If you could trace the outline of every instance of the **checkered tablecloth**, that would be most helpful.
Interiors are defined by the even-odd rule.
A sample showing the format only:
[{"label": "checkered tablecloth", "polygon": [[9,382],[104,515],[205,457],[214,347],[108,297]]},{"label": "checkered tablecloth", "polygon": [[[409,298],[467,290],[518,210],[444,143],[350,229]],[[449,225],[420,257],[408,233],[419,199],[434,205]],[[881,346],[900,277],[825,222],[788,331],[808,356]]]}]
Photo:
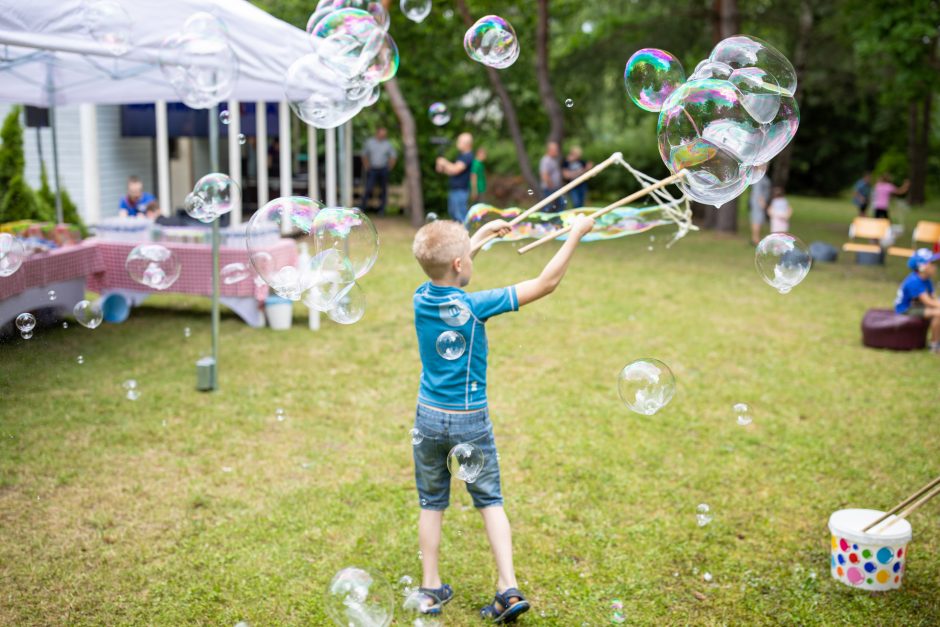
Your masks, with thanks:
[{"label": "checkered tablecloth", "polygon": [[17,272],[8,277],[0,277],[0,301],[22,293],[28,289],[88,276],[103,270],[104,266],[95,245],[89,241],[82,244],[60,248],[46,253],[34,254],[27,258]]},{"label": "checkered tablecloth", "polygon": [[[162,293],[179,293],[212,296],[212,263],[211,246],[203,244],[181,244],[160,242],[161,245],[174,252],[181,264],[181,273],[175,283]],[[116,290],[128,290],[160,293],[133,280],[126,271],[124,263],[136,244],[98,241],[95,245],[103,269],[88,278],[88,289],[100,293]],[[220,295],[226,297],[254,297],[262,301],[268,294],[267,285],[256,286],[254,280],[255,274],[253,269],[249,277],[237,283],[228,285],[220,281]],[[285,239],[267,249],[278,265],[295,264],[297,257],[296,245],[293,240]],[[230,263],[243,263],[250,267],[247,250],[243,248],[224,248],[220,248],[220,270]]]}]

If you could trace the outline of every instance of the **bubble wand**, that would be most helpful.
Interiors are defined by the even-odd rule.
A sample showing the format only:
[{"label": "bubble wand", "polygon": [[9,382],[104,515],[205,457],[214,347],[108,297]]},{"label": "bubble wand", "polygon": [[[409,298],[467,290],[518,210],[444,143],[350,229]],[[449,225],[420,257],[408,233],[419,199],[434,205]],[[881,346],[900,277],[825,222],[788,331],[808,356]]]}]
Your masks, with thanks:
[{"label": "bubble wand", "polygon": [[[897,514],[896,518],[887,524],[882,530],[886,529],[898,519],[904,518],[930,499],[940,493],[940,475],[913,494],[864,528],[863,527],[862,532],[866,532],[893,515]],[[906,507],[908,508],[903,512],[899,514],[897,513]]]},{"label": "bubble wand", "polygon": [[[622,161],[622,153],[616,152],[609,157],[589,170],[560,188],[517,216],[508,223],[510,227],[515,226],[526,219],[530,215],[550,204],[555,200],[577,186],[593,177],[611,165]],[[498,237],[498,233],[492,233],[480,241],[473,250],[474,253],[490,241]]]},{"label": "bubble wand", "polygon": [[[678,181],[686,176],[686,170],[683,169],[670,176],[633,193],[603,208],[596,211],[588,216],[592,219],[596,219],[622,206],[628,205],[636,200],[661,188]],[[573,226],[568,226],[554,231],[535,241],[525,246],[518,249],[518,253],[522,254],[543,244],[569,232]]]}]

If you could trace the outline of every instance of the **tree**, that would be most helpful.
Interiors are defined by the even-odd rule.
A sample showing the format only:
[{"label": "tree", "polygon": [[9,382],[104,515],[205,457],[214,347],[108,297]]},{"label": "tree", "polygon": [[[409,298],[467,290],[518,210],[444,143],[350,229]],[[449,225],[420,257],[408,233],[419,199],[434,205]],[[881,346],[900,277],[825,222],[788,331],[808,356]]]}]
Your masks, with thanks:
[{"label": "tree", "polygon": [[549,71],[549,38],[550,34],[549,13],[549,0],[537,0],[536,58],[536,74],[538,79],[539,91],[543,106],[548,114],[550,125],[548,139],[561,145],[564,138],[564,115],[553,88]]},{"label": "tree", "polygon": [[399,121],[403,146],[403,158],[405,173],[404,181],[407,191],[409,216],[412,226],[419,227],[423,224],[425,215],[422,185],[421,166],[418,148],[416,126],[414,117],[399,87],[397,79],[393,78],[386,82],[384,86],[392,107]]},{"label": "tree", "polygon": [[44,221],[39,209],[35,194],[25,181],[23,175],[18,173],[10,181],[5,191],[2,202],[0,202],[0,222],[9,222],[23,220],[33,220]]},{"label": "tree", "polygon": [[[40,170],[41,185],[36,195],[40,214],[47,217],[42,218],[48,221],[55,220],[55,195],[49,184],[46,168],[44,162],[40,161]],[[71,197],[65,189],[60,187],[60,194],[62,206],[63,222],[78,226],[83,236],[87,235],[87,230]]]},{"label": "tree", "polygon": [[11,188],[13,180],[17,175],[22,176],[25,165],[25,159],[23,149],[23,131],[20,121],[21,107],[14,106],[4,120],[0,133],[0,170],[0,202],[1,204],[5,195]]}]

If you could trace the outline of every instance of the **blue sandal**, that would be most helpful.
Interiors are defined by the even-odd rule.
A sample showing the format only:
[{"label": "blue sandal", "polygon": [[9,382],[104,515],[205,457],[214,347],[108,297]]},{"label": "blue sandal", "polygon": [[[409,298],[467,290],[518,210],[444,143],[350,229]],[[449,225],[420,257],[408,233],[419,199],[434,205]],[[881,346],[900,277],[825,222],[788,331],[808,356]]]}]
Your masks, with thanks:
[{"label": "blue sandal", "polygon": [[450,602],[454,596],[454,592],[452,588],[449,584],[443,584],[440,588],[434,589],[426,588],[422,587],[417,590],[421,593],[428,596],[433,601],[432,605],[420,608],[421,614],[436,615],[441,613],[444,605]]},{"label": "blue sandal", "polygon": [[[530,604],[523,595],[517,588],[510,588],[501,593],[497,592],[492,603],[484,607],[480,610],[481,618],[487,620],[491,620],[495,623],[502,624],[514,622],[517,618],[530,609]],[[498,610],[497,606],[503,608]]]}]

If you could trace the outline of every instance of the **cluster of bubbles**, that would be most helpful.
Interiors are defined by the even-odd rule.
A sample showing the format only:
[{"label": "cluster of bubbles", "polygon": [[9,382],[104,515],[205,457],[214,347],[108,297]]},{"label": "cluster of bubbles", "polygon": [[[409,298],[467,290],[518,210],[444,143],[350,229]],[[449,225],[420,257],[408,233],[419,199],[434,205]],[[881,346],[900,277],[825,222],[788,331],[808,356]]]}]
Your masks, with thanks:
[{"label": "cluster of bubbles", "polygon": [[336,573],[330,582],[325,592],[324,605],[327,614],[335,624],[341,627],[386,627],[391,623],[394,613],[395,594],[391,585],[382,578],[363,569],[354,567],[347,567]]},{"label": "cluster of bubbles", "polygon": [[111,54],[118,56],[125,54],[131,47],[132,29],[133,24],[129,15],[120,2],[113,0],[88,0],[83,4],[82,20],[93,39],[100,44],[104,45]]},{"label": "cluster of bubbles", "polygon": [[179,32],[172,34],[165,39],[160,56],[160,67],[167,81],[173,86],[181,100],[189,107],[197,109],[209,108],[227,99],[233,91],[238,75],[238,59],[230,40],[230,36],[224,23],[218,17],[206,12],[197,12],[188,18]]},{"label": "cluster of bubbles", "polygon": [[762,279],[769,285],[777,289],[780,294],[787,294],[806,277],[811,268],[812,258],[808,248],[799,238],[787,233],[772,233],[761,240],[755,251],[755,266]]},{"label": "cluster of bubbles", "polygon": [[164,290],[173,285],[178,278],[182,269],[179,260],[173,251],[159,244],[142,244],[135,247],[129,254],[125,262],[125,268],[129,276],[138,283],[155,290]]},{"label": "cluster of bubbles", "polygon": [[634,361],[626,365],[619,374],[618,381],[618,388],[621,399],[631,410],[639,414],[650,416],[655,414],[669,403],[675,394],[676,384],[675,378],[669,367],[664,363],[656,359],[649,359],[645,358]]},{"label": "cluster of bubbles", "polygon": [[399,66],[399,55],[396,43],[388,33],[390,18],[382,3],[375,0],[321,0],[307,22],[307,31],[313,51],[297,59],[290,65],[284,78],[284,89],[289,104],[298,117],[308,124],[318,128],[334,128],[353,118],[361,109],[376,103],[380,94],[380,84],[394,77]]},{"label": "cluster of bubbles", "polygon": [[736,416],[737,425],[745,426],[750,425],[753,419],[750,414],[750,410],[748,405],[744,403],[738,403],[733,406],[733,411]]},{"label": "cluster of bubbles", "polygon": [[240,189],[236,182],[227,175],[222,173],[210,173],[198,180],[193,189],[186,197],[184,201],[184,208],[189,216],[204,223],[209,224],[219,217],[229,212],[240,203],[241,193]]},{"label": "cluster of bubbles", "polygon": [[15,273],[21,266],[26,257],[26,253],[25,248],[20,240],[7,233],[0,233],[0,277],[8,277]]},{"label": "cluster of bubbles", "polygon": [[432,124],[436,126],[444,126],[450,121],[451,115],[446,104],[439,102],[435,102],[428,108],[428,115]]},{"label": "cluster of bubbles", "polygon": [[[306,197],[294,196],[274,199],[266,204],[253,215],[247,226],[247,244],[250,263],[259,276],[278,295],[293,301],[303,301],[308,307],[327,313],[332,320],[342,324],[353,324],[363,317],[366,304],[365,295],[357,281],[371,269],[378,255],[378,234],[371,220],[359,208],[327,207]],[[308,259],[300,258],[278,262],[269,250],[278,240],[271,237],[272,233],[299,233],[314,240],[314,255]]]},{"label": "cluster of bubbles", "polygon": [[485,461],[484,455],[481,449],[477,446],[471,443],[459,443],[452,448],[448,454],[447,463],[448,469],[453,476],[467,483],[472,483],[476,481],[483,469]]},{"label": "cluster of bubbles", "polygon": [[76,321],[86,328],[93,329],[97,328],[103,322],[103,312],[101,307],[98,303],[87,300],[80,300],[73,308],[73,315]]},{"label": "cluster of bubbles", "polygon": [[796,72],[787,58],[769,44],[755,37],[738,35],[719,42],[707,58],[699,63],[688,80],[678,58],[665,51],[651,48],[637,51],[627,62],[624,77],[627,92],[632,101],[644,110],[660,113],[657,128],[660,156],[673,175],[683,169],[687,174],[679,185],[694,201],[719,206],[739,196],[747,187],[765,174],[768,162],[793,139],[799,124],[799,110],[794,95],[797,84]]},{"label": "cluster of bubbles", "polygon": [[30,339],[32,336],[32,332],[36,325],[36,319],[33,314],[26,312],[18,315],[15,321],[15,325],[20,332],[23,339]]},{"label": "cluster of bubbles", "polygon": [[432,0],[401,0],[400,5],[401,12],[410,20],[416,23],[420,23],[427,18],[431,11],[432,7]]},{"label": "cluster of bubbles", "polygon": [[501,69],[511,66],[517,59],[520,53],[520,46],[514,30],[510,23],[501,17],[493,15],[488,15],[481,18],[466,31],[464,38],[464,48],[470,58],[490,67]]},{"label": "cluster of bubbles", "polygon": [[714,519],[710,512],[710,508],[708,504],[702,503],[697,506],[696,521],[699,527],[703,527],[709,524]]}]

